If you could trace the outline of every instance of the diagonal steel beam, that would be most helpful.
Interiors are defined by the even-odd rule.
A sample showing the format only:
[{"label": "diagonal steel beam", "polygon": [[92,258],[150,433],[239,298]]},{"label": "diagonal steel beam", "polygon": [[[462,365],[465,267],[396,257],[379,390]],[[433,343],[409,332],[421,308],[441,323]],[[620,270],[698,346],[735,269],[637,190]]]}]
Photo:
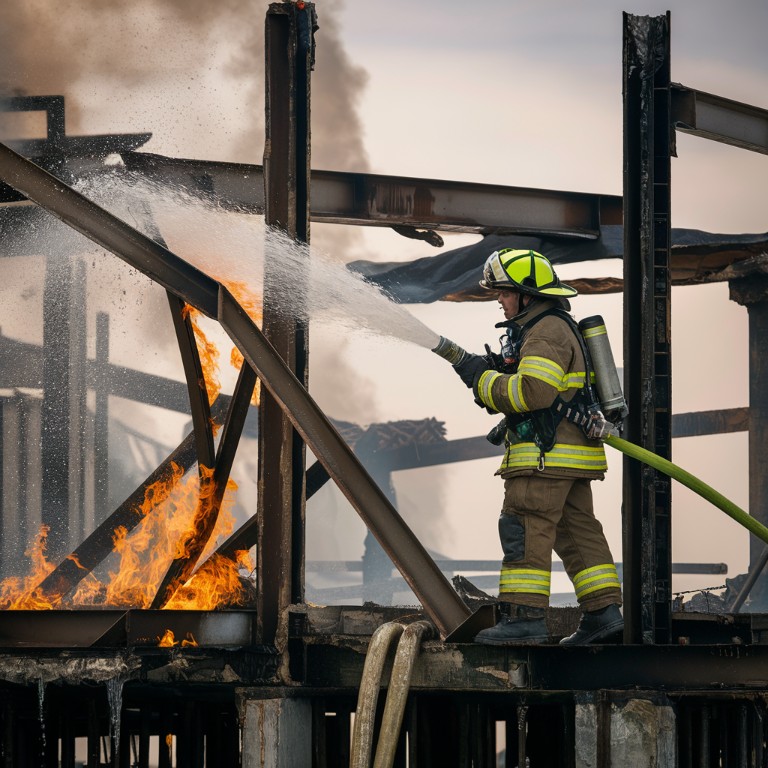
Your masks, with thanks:
[{"label": "diagonal steel beam", "polygon": [[424,548],[330,422],[244,310],[225,287],[221,287],[218,319],[267,389],[287,415],[296,430],[356,510],[410,586],[443,636],[447,636],[470,616],[470,612]]},{"label": "diagonal steel beam", "polygon": [[213,493],[205,492],[203,486],[206,480],[201,473],[201,492],[191,529],[192,533],[186,541],[181,542],[181,554],[172,561],[150,607],[154,609],[163,608],[178,590],[190,577],[214,529],[226,489],[239,441],[248,412],[256,380],[253,370],[245,362],[241,368],[226,420],[213,467],[213,475],[207,482],[213,482]]}]

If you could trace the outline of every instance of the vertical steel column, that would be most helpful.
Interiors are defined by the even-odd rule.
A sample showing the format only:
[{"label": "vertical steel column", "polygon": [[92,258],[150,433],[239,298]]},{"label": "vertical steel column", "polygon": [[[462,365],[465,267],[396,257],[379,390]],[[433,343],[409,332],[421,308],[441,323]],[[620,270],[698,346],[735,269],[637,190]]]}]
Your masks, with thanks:
[{"label": "vertical steel column", "polygon": [[94,380],[95,398],[94,421],[94,457],[93,461],[94,481],[94,515],[95,527],[101,524],[109,512],[109,397],[106,381],[106,373],[109,363],[109,338],[110,334],[108,313],[100,312],[96,316],[96,346],[95,367],[97,372]]},{"label": "vertical steel column", "polygon": [[[670,160],[672,149],[670,70],[670,16],[642,17],[624,13],[623,73],[624,119],[624,377],[630,413],[627,421],[628,439],[667,459],[671,457],[670,249]],[[625,457],[623,502],[624,536],[625,640],[634,643],[669,643],[671,632],[671,490],[668,478]]]},{"label": "vertical steel column", "polygon": [[[310,105],[310,73],[313,59],[314,3],[272,3],[267,12],[265,34],[265,84],[266,136],[264,157],[265,219],[267,226],[278,228],[296,241],[309,243]],[[259,410],[258,522],[257,564],[259,579],[257,626],[260,642],[274,641],[280,614],[289,604],[303,600],[305,473],[305,446],[280,407],[264,388]],[[264,334],[300,381],[307,386],[307,326],[300,318],[286,319],[281,316],[276,298],[269,291],[270,275],[277,267],[266,252],[264,270]],[[300,293],[303,289],[297,275],[293,290]]]},{"label": "vertical steel column", "polygon": [[[754,275],[729,282],[730,298],[738,303],[747,307],[749,323],[749,511],[751,516],[764,524],[768,524],[768,475],[765,471],[765,458],[768,453],[768,360],[765,354],[765,340],[768,336],[768,278],[761,275]],[[753,535],[750,539],[750,576],[756,576],[756,581],[749,594],[750,612],[765,612],[768,607],[768,576],[765,572],[765,559],[762,555],[767,546]]]},{"label": "vertical steel column", "polygon": [[42,522],[49,528],[48,554],[54,561],[68,551],[70,471],[70,447],[69,443],[71,400],[70,371],[70,317],[72,266],[69,255],[57,255],[48,256],[45,276],[43,306],[43,356],[42,378],[44,395],[42,413],[41,456],[43,470],[42,477]]}]

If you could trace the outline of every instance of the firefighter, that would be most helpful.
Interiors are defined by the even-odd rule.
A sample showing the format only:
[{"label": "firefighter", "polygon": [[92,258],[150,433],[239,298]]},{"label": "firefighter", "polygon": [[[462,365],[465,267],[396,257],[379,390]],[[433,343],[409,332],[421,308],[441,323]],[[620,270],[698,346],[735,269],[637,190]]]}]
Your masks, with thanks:
[{"label": "firefighter", "polygon": [[582,645],[599,642],[622,631],[621,589],[617,571],[600,523],[594,516],[591,480],[603,479],[607,466],[603,445],[574,423],[558,418],[555,403],[576,403],[575,397],[583,396],[588,370],[578,328],[569,314],[569,298],[578,294],[575,289],[559,281],[548,259],[536,251],[505,248],[491,253],[484,266],[481,287],[496,292],[506,320],[497,326],[507,328],[508,339],[513,339],[514,355],[505,368],[492,367],[488,356],[470,355],[455,368],[465,384],[473,389],[477,403],[491,412],[505,414],[505,455],[497,474],[504,478],[505,494],[498,526],[503,556],[499,585],[500,622],[476,635],[475,642],[493,645],[510,645],[548,642],[545,612],[549,604],[552,550],[562,559],[583,613],[577,632],[561,640],[563,645]]}]

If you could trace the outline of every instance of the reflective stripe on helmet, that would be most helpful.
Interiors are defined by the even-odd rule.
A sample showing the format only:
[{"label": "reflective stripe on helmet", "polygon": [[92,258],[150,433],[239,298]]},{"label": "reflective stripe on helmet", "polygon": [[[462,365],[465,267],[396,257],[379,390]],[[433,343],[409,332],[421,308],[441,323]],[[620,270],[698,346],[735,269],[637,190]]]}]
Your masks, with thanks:
[{"label": "reflective stripe on helmet", "polygon": [[571,287],[560,282],[549,260],[537,251],[505,248],[493,252],[486,261],[483,270],[483,278],[480,283],[483,288],[502,290],[506,288],[533,295],[570,297],[577,295],[577,291]]}]

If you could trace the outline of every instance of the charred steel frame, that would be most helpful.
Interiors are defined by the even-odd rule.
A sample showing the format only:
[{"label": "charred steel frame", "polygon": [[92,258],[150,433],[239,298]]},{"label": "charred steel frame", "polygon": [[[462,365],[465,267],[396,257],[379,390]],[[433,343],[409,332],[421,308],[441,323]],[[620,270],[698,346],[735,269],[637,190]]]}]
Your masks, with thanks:
[{"label": "charred steel frame", "polygon": [[[671,411],[671,282],[670,277],[671,159],[675,152],[675,129],[764,154],[768,153],[768,111],[671,83],[670,73],[670,16],[644,17],[625,14],[623,71],[624,113],[624,252],[625,388],[630,410],[626,428],[629,439],[669,460],[673,427]],[[671,638],[671,483],[665,476],[624,457],[624,550],[625,642],[668,644]],[[768,484],[760,461],[768,447],[766,368],[759,345],[766,332],[766,277],[759,274],[731,281],[731,297],[749,307],[750,364],[749,445],[750,513],[763,522],[767,517]],[[762,543],[750,539],[750,570],[761,570],[765,563]]]},{"label": "charred steel frame", "polygon": [[[446,635],[466,618],[466,610],[379,489],[306,394],[307,329],[299,324],[287,329],[266,311],[264,337],[225,289],[170,253],[159,241],[147,238],[109,215],[4,146],[0,150],[2,200],[32,200],[159,282],[168,292],[186,374],[195,430],[172,455],[175,460],[217,467],[220,479],[228,473],[255,374],[266,384],[267,400],[259,476],[264,504],[253,522],[224,545],[217,556],[230,556],[235,549],[270,542],[260,566],[263,571],[259,637],[266,642],[274,638],[279,611],[303,595],[303,498],[324,472],[334,477]],[[629,436],[654,451],[668,456],[672,425],[669,403],[669,160],[674,147],[673,127],[766,153],[759,140],[766,123],[766,112],[669,83],[669,18],[625,17],[625,218],[627,279],[625,284],[627,392],[630,403]],[[312,5],[272,4],[267,15],[268,154],[265,158],[263,207],[269,221],[300,241],[309,241],[309,219],[387,226],[432,227],[468,231],[556,231],[576,236],[596,237],[600,222],[616,221],[617,198],[469,185],[470,217],[447,209],[454,183],[309,171],[308,140]],[[635,642],[669,642],[670,550],[668,481],[630,466],[625,491],[625,558],[628,640]],[[219,320],[235,338],[248,363],[235,392],[218,457],[213,452],[206,398],[199,388],[199,361],[190,329],[181,312],[184,302]],[[258,167],[173,161],[134,153],[121,147],[127,165],[165,174],[172,170],[191,178],[203,167],[230,202],[244,200],[259,209]],[[75,551],[86,563],[101,556],[118,521],[130,520],[133,495]],[[171,567],[153,606],[160,607],[193,566],[200,552]],[[41,101],[37,108],[53,108],[48,127],[62,153],[72,141],[65,136],[59,103]],[[43,584],[55,594],[79,577],[66,560]],[[304,443],[321,459],[304,478]],[[310,212],[309,186],[316,178],[322,204]],[[486,219],[474,215],[490,199],[495,210]],[[745,127],[732,131],[733,120],[723,121],[723,114],[740,117]],[[518,216],[497,213],[499,205],[517,208]],[[654,292],[643,295],[639,287],[648,278]],[[146,482],[167,470],[171,456]],[[246,187],[233,179],[248,175]]]},{"label": "charred steel frame", "polygon": [[[197,513],[202,521],[215,517],[253,387],[252,370],[299,434],[356,509],[408,583],[443,636],[455,631],[469,616],[469,610],[377,485],[373,482],[354,454],[307,393],[306,388],[227,289],[178,257],[162,245],[108,213],[53,176],[0,143],[0,178],[10,187],[163,286],[168,291],[190,395],[197,462],[213,468],[218,490],[210,510],[201,502]],[[245,360],[217,452],[214,456],[207,396],[200,388],[201,368],[188,315],[181,313],[184,302],[219,322],[244,355]],[[268,13],[268,30],[271,16],[288,17],[275,24],[267,51],[284,45],[289,55],[297,49],[299,37],[310,29],[315,6],[308,2],[300,7],[296,4],[271,4]],[[208,524],[192,544],[187,553],[173,561],[151,607],[162,608],[194,566],[212,529]],[[275,590],[263,610],[275,611],[295,588],[280,594],[288,566],[293,576],[291,533],[285,530],[280,535],[281,545],[277,570],[260,576],[260,587]],[[266,511],[264,524],[282,526],[287,516],[293,530],[300,501],[280,501],[273,511]],[[296,162],[288,143],[280,143],[289,157],[280,157],[280,147],[272,151],[269,159],[286,173],[306,167],[306,158]],[[274,642],[278,616],[262,617],[257,634],[259,642]],[[299,184],[289,186],[283,177],[281,189],[291,189],[297,197],[296,211],[306,206],[308,190]],[[294,440],[286,426],[282,439],[291,446],[289,462],[295,461]],[[104,541],[104,525],[83,543],[91,546],[99,533]],[[276,221],[281,214],[279,196],[276,190]],[[124,505],[112,515],[127,515]],[[286,99],[294,90],[273,95]],[[308,236],[297,224],[296,236]],[[267,578],[279,583],[264,585]],[[278,337],[285,329],[271,331]],[[303,483],[303,475],[293,482]]]}]

